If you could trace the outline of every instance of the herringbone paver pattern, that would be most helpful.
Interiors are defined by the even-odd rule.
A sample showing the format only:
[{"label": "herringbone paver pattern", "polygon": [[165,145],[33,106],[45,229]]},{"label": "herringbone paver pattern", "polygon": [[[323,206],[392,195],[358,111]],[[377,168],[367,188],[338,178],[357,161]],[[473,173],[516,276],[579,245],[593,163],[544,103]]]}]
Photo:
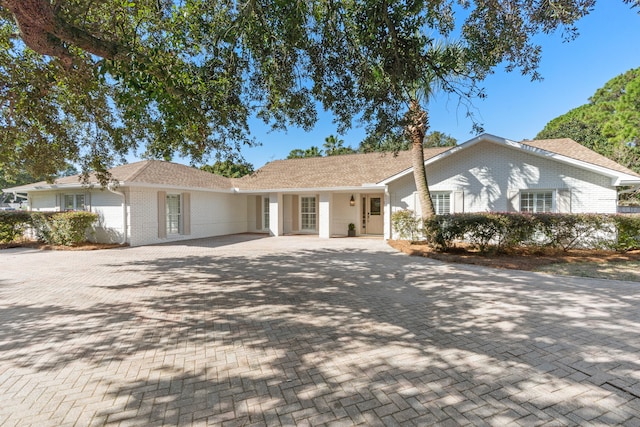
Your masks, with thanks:
[{"label": "herringbone paver pattern", "polygon": [[0,251],[3,267],[0,289],[0,426],[174,425],[261,426],[296,425],[432,425],[640,425],[640,283],[610,282],[454,265],[394,253],[383,241],[362,239],[270,238],[236,236],[177,244],[92,252],[43,252],[19,249]]}]

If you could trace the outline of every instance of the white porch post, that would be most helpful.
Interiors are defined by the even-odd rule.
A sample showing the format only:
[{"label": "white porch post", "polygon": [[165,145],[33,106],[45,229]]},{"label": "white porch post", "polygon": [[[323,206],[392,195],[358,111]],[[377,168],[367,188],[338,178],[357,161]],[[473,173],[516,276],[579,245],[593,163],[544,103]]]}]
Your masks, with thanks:
[{"label": "white porch post", "polygon": [[283,229],[283,195],[280,193],[269,193],[269,221],[268,228],[271,236],[281,236],[284,234]]},{"label": "white porch post", "polygon": [[384,239],[388,240],[392,238],[392,230],[391,221],[392,207],[391,198],[388,186],[385,186],[384,197],[384,203],[383,212],[384,218]]},{"label": "white porch post", "polygon": [[332,201],[333,197],[332,193],[320,193],[319,206],[318,218],[319,226],[319,238],[330,238],[332,234]]}]

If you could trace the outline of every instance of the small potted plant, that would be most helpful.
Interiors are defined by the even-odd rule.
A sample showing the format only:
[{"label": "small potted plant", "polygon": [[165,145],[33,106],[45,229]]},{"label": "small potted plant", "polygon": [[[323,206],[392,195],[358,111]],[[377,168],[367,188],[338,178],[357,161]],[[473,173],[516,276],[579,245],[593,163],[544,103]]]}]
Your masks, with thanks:
[{"label": "small potted plant", "polygon": [[348,226],[348,237],[355,237],[356,235],[355,225],[354,223],[350,223]]}]

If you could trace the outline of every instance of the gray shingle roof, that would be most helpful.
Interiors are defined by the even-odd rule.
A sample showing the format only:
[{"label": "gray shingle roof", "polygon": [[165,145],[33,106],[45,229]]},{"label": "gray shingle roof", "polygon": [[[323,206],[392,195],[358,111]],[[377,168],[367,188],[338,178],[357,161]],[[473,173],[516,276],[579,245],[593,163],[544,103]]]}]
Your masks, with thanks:
[{"label": "gray shingle roof", "polygon": [[[401,151],[396,154],[390,153],[378,153],[356,154],[283,160],[277,160],[269,163],[250,175],[234,180],[234,185],[242,190],[252,190],[341,187],[353,187],[379,182],[411,167],[411,156],[409,151]],[[425,149],[425,161],[451,148],[452,147],[440,147]]]},{"label": "gray shingle roof", "polygon": [[[148,160],[119,166],[110,170],[113,179],[127,185],[136,184],[227,191],[237,188],[244,191],[260,191],[264,190],[357,187],[382,181],[411,168],[411,154],[408,150],[395,153],[374,153],[282,160],[270,162],[252,174],[238,179],[230,179],[180,164],[154,160]],[[637,177],[640,175],[606,157],[602,156],[570,139],[559,139],[522,141],[521,144],[550,152]],[[425,148],[425,161],[448,151],[452,147]],[[80,179],[78,175],[56,179],[55,185],[69,185],[80,184]],[[51,187],[45,182],[10,188],[17,192],[32,190],[36,186]],[[89,182],[98,182],[93,175]]]},{"label": "gray shingle roof", "polygon": [[[184,165],[175,163],[155,160],[145,160],[138,162],[118,166],[109,170],[113,180],[126,184],[153,185],[160,185],[173,187],[196,188],[215,190],[230,191],[232,187],[231,179],[227,178]],[[80,175],[62,177],[55,180],[54,185],[80,185]],[[48,187],[52,184],[43,181],[41,182],[12,188],[13,191],[19,191],[23,188],[27,190],[37,186]],[[89,178],[89,183],[98,183],[95,175],[91,174]]]},{"label": "gray shingle roof", "polygon": [[639,174],[627,168],[612,160],[597,153],[569,138],[563,138],[561,139],[531,140],[520,141],[522,144],[545,150],[554,153],[602,167],[639,177]]}]

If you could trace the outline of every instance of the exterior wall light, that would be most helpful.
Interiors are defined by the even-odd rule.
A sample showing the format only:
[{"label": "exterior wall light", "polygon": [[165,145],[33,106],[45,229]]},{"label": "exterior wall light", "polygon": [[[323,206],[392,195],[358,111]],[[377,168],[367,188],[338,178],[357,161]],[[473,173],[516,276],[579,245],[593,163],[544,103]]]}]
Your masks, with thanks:
[{"label": "exterior wall light", "polygon": [[353,206],[351,207],[355,206],[355,200],[353,195],[351,195],[350,202],[349,201],[350,206]]}]

